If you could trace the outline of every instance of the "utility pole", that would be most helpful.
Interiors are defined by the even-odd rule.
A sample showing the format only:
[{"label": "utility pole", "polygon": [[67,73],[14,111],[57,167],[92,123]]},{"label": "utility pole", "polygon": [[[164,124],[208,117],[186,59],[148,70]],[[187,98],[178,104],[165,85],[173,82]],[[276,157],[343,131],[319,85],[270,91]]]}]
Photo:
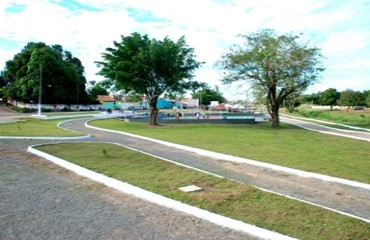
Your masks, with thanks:
[{"label": "utility pole", "polygon": [[38,107],[38,115],[42,116],[40,115],[42,115],[41,110],[42,94],[42,64],[40,64],[40,73],[39,88],[39,92]]}]

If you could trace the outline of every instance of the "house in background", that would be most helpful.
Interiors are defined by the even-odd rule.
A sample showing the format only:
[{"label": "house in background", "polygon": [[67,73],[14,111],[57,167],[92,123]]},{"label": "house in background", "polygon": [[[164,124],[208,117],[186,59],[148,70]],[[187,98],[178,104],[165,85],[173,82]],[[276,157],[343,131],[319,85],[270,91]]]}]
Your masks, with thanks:
[{"label": "house in background", "polygon": [[120,102],[117,102],[112,96],[106,95],[99,95],[98,94],[97,99],[102,105],[103,110],[114,109],[120,108]]}]

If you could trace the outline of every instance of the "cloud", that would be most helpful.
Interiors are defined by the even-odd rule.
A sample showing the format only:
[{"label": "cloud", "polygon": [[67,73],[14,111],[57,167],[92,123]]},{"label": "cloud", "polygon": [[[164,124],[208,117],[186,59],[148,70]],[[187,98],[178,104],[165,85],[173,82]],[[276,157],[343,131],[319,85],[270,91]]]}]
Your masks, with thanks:
[{"label": "cloud", "polygon": [[[93,62],[100,60],[102,51],[113,45],[113,41],[120,41],[120,35],[128,35],[134,32],[148,34],[150,38],[162,39],[167,36],[175,41],[184,35],[189,46],[194,48],[198,60],[207,62],[204,66],[196,72],[197,79],[208,83],[213,87],[215,82],[231,96],[245,96],[240,87],[222,86],[217,70],[213,69],[213,65],[230,46],[241,41],[235,35],[248,33],[265,28],[272,28],[281,33],[292,32],[303,33],[303,37],[311,42],[312,46],[319,46],[326,58],[325,63],[326,71],[323,75],[325,79],[317,88],[340,86],[345,84],[340,75],[356,74],[351,79],[357,79],[356,87],[370,89],[370,81],[363,80],[369,76],[368,59],[370,52],[370,31],[368,27],[370,7],[366,0],[343,0],[339,1],[329,0],[318,1],[314,0],[303,0],[299,1],[289,0],[280,1],[270,0],[229,0],[225,1],[205,0],[192,0],[184,1],[162,0],[151,1],[137,0],[39,0],[32,1],[24,0],[1,0],[0,5],[0,36],[6,41],[11,41],[18,46],[18,52],[30,41],[41,41],[47,44],[60,44],[67,50],[80,59],[85,67],[87,80],[98,80],[102,78],[95,75],[98,70]],[[12,47],[0,45],[0,69],[16,53]]]}]

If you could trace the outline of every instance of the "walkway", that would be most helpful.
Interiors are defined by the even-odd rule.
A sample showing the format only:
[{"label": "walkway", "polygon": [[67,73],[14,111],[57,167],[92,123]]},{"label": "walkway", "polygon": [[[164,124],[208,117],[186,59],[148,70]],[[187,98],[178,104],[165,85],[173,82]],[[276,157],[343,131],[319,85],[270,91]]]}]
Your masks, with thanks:
[{"label": "walkway", "polygon": [[91,134],[92,138],[87,141],[101,141],[118,143],[144,152],[150,154],[174,161],[188,166],[219,175],[263,189],[303,200],[308,202],[353,215],[366,219],[370,222],[370,190],[361,188],[353,187],[339,183],[322,181],[318,179],[301,177],[283,172],[247,164],[236,164],[232,162],[199,155],[191,152],[163,145],[158,143],[107,131],[92,129],[85,126],[85,120],[77,120],[72,122],[67,122],[61,126],[66,128]]},{"label": "walkway", "polygon": [[[256,239],[255,237],[219,227],[208,222],[125,195],[75,175],[56,166],[45,162],[33,155],[26,154],[25,151],[29,145],[51,142],[38,140],[0,140],[0,163],[1,167],[0,178],[0,229],[6,229],[0,232],[0,239],[11,238],[23,239],[42,238],[52,238],[75,239],[94,238],[98,239],[115,238],[154,239]],[[88,128],[84,125],[86,120],[81,119],[64,123],[62,127],[91,134],[91,138],[85,141],[107,142],[118,143],[147,153],[174,161],[205,171],[220,175],[270,191],[353,215],[370,222],[370,190],[354,187],[332,182],[327,182],[313,178],[306,178],[270,169],[247,164],[240,164],[204,156],[145,140],[116,133]]]},{"label": "walkway", "polygon": [[368,132],[364,132],[348,130],[345,130],[334,128],[329,127],[318,124],[300,120],[295,118],[281,117],[281,121],[284,122],[306,129],[323,133],[328,134],[334,135],[351,138],[361,140],[370,141],[370,133]]},{"label": "walkway", "polygon": [[32,240],[37,239],[69,239],[73,240],[96,239],[144,239],[163,240],[206,239],[235,240],[244,239],[257,240],[258,238],[245,233],[232,230],[189,215],[154,204],[120,192],[77,175],[26,152],[28,145],[46,143],[51,141],[33,140],[0,140],[0,239]]}]

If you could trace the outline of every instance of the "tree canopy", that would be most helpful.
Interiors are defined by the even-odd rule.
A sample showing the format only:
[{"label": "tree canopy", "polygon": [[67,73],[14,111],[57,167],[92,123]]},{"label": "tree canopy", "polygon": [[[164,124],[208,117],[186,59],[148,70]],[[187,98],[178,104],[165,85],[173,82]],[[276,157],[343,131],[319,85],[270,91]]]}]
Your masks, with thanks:
[{"label": "tree canopy", "polygon": [[348,90],[345,90],[340,93],[340,97],[338,101],[338,104],[341,106],[353,107],[354,106],[362,106],[366,105],[366,96],[365,94],[360,92],[361,91],[355,91],[351,89],[346,89]]},{"label": "tree canopy", "polygon": [[157,125],[156,117],[158,110],[156,106],[159,96],[165,93],[177,92],[181,94],[185,90],[197,86],[197,82],[192,80],[194,71],[202,64],[195,60],[194,50],[186,45],[185,37],[182,37],[175,42],[171,40],[167,37],[162,40],[151,39],[146,35],[142,35],[138,33],[133,33],[128,36],[121,36],[121,42],[114,41],[114,48],[106,48],[106,52],[102,54],[103,61],[96,62],[101,69],[100,74],[115,81],[115,87],[123,89],[127,92],[133,91],[135,93],[145,95],[149,103],[150,109],[150,125]]},{"label": "tree canopy", "polygon": [[60,103],[70,104],[74,103],[78,103],[87,99],[85,88],[86,80],[84,74],[84,68],[80,60],[67,51],[64,51],[61,45],[57,45],[49,46],[41,42],[38,43],[30,42],[22,49],[20,53],[16,54],[13,59],[6,62],[5,70],[0,74],[4,81],[4,96],[9,99],[25,102],[37,102],[39,94],[40,70],[42,70],[42,103],[47,103],[51,104]]},{"label": "tree canopy", "polygon": [[209,86],[205,85],[202,89],[192,93],[192,98],[195,99],[200,99],[200,104],[203,105],[209,105],[211,101],[217,101],[220,103],[226,103],[227,101],[227,100],[222,94],[217,86],[216,85],[215,90],[211,89]]},{"label": "tree canopy", "polygon": [[324,105],[328,105],[331,106],[331,110],[335,104],[336,105],[340,97],[340,92],[333,88],[329,88],[320,94],[319,99],[320,104]]},{"label": "tree canopy", "polygon": [[247,35],[240,35],[245,41],[244,46],[234,46],[220,59],[219,64],[224,70],[223,82],[227,84],[238,81],[244,81],[253,88],[262,88],[266,95],[268,111],[271,116],[273,127],[279,127],[279,108],[282,102],[296,97],[313,84],[318,81],[320,72],[324,70],[321,63],[322,57],[318,48],[312,48],[308,47],[307,43],[303,43],[299,36],[288,34],[278,35],[274,31],[266,29]]}]

